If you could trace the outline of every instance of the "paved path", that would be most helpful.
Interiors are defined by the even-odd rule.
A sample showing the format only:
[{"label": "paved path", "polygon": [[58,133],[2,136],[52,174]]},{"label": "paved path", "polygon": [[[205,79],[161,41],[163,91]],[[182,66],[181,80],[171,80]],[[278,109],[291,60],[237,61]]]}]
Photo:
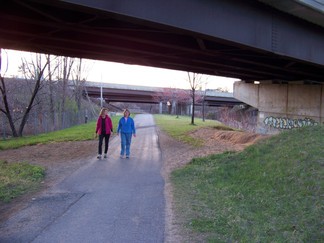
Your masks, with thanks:
[{"label": "paved path", "polygon": [[100,160],[94,159],[90,161],[88,165],[80,169],[53,188],[43,196],[35,200],[26,208],[0,226],[0,242],[119,242],[164,242],[165,216],[164,181],[160,173],[161,167],[161,156],[152,115],[136,115],[135,120],[137,131],[137,137],[132,140],[131,159],[119,159],[120,143],[120,137],[113,138],[110,143],[109,158]]}]

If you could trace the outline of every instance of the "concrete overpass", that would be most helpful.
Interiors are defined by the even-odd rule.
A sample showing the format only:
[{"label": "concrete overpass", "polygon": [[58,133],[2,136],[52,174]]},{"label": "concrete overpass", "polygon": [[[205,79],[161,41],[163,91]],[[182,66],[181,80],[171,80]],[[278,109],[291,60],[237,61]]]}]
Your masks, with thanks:
[{"label": "concrete overpass", "polygon": [[[136,103],[142,103],[159,104],[160,102],[158,96],[163,95],[163,89],[165,88],[157,87],[140,86],[130,85],[114,84],[90,82],[86,82],[84,88],[84,93],[93,98],[101,98],[101,86],[102,90],[103,99],[108,103],[113,102]],[[225,106],[232,107],[235,105],[243,104],[244,103],[234,98],[232,93],[216,92],[218,91],[209,90],[205,92],[197,91],[198,94],[205,97],[205,106]],[[201,106],[201,103],[197,104]]]},{"label": "concrete overpass", "polygon": [[[181,70],[237,78],[244,80],[302,80],[323,82],[324,70],[324,40],[323,21],[316,24],[268,6],[262,2],[277,4],[282,1],[254,0],[212,0],[174,0],[170,1],[158,0],[66,0],[60,1],[46,0],[2,0],[0,6],[0,47],[76,57],[80,57]],[[312,9],[300,4],[301,14]],[[288,11],[293,5],[280,8]],[[315,15],[319,11],[313,10],[309,16]],[[288,0],[296,5],[299,1]]]},{"label": "concrete overpass", "polygon": [[[324,22],[323,5],[320,1],[310,0],[288,0],[284,1],[270,0],[175,0],[171,1],[157,0],[65,0],[61,1],[47,0],[3,0],[0,4],[0,47],[54,54],[167,68],[237,78],[246,82],[236,84],[234,89],[235,97],[260,109],[259,124],[261,132],[272,132],[272,129],[284,129],[292,126],[276,126],[280,122],[270,123],[278,119],[291,122],[308,119],[313,120],[312,124],[323,123],[324,111],[323,85],[324,81]],[[257,86],[253,83],[256,79],[261,83]]]}]

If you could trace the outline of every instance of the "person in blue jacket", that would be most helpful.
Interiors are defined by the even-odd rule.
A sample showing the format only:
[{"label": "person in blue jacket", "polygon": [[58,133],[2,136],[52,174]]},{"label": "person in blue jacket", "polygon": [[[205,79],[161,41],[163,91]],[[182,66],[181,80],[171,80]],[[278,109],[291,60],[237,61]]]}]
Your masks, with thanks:
[{"label": "person in blue jacket", "polygon": [[117,130],[117,134],[118,136],[120,132],[121,142],[121,148],[120,157],[123,158],[126,153],[126,158],[129,158],[130,156],[130,148],[132,136],[136,137],[136,133],[134,120],[130,117],[130,111],[127,109],[124,110],[124,115],[119,121]]}]

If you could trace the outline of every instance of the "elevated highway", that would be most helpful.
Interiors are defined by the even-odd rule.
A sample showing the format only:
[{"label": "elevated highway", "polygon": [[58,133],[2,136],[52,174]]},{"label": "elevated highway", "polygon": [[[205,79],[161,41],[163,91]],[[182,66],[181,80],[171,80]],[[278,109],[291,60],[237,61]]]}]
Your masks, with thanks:
[{"label": "elevated highway", "polygon": [[[104,100],[108,103],[113,102],[136,103],[145,103],[156,104],[160,103],[158,96],[162,95],[164,89],[159,87],[137,86],[129,85],[100,83],[90,82],[86,82],[84,88],[84,93],[93,98],[101,98],[101,86],[102,88],[102,95]],[[197,91],[203,98],[204,96],[205,105],[210,106],[232,106],[242,104],[244,103],[234,98],[232,93],[217,92],[215,91],[209,90],[205,92]],[[201,103],[197,105],[201,105]]]},{"label": "elevated highway", "polygon": [[323,14],[319,8],[310,7],[300,2],[319,2],[313,1],[287,0],[283,1],[265,0],[175,0],[171,1],[159,0],[65,0],[61,1],[47,0],[3,0],[0,4],[0,47],[60,55],[151,66],[237,78],[248,81],[265,80],[304,81],[310,83],[324,83],[324,31]]}]

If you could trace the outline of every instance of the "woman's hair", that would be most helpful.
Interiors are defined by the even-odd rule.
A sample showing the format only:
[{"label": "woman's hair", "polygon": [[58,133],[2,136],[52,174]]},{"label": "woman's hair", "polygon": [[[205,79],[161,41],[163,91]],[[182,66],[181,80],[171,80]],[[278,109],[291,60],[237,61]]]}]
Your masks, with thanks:
[{"label": "woman's hair", "polygon": [[130,112],[127,108],[125,109],[124,110],[123,114],[125,115],[126,112],[128,112],[130,116]]},{"label": "woman's hair", "polygon": [[99,114],[99,116],[102,116],[104,112],[104,111],[108,111],[108,109],[106,108],[102,108]]}]

